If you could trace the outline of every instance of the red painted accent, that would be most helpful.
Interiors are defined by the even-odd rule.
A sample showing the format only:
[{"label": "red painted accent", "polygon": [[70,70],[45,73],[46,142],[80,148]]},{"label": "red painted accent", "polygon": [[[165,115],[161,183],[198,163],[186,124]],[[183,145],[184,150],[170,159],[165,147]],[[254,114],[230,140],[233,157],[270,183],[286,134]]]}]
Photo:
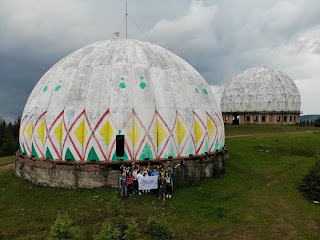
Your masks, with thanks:
[{"label": "red painted accent", "polygon": [[74,148],[81,162],[82,160],[83,162],[83,159],[75,144],[70,136],[69,137],[70,141]]},{"label": "red painted accent", "polygon": [[52,129],[55,124],[62,115],[63,115],[64,111],[63,109],[61,113],[60,111],[60,113],[55,120],[54,120],[49,129],[50,130],[46,132],[48,133],[51,132]]},{"label": "red painted accent", "polygon": [[[220,139],[219,142],[219,146],[221,142],[224,134],[224,127],[222,128],[223,130],[221,133]],[[218,118],[221,126],[223,126],[222,122],[218,114],[216,112],[215,114]]]},{"label": "red painted accent", "polygon": [[59,159],[62,159],[61,155],[58,151],[55,145],[54,145],[50,135],[48,136],[50,143],[51,141],[51,144],[54,149],[54,150],[56,153]]},{"label": "red painted accent", "polygon": [[[215,121],[212,117],[212,116],[207,113],[208,116],[212,121],[216,129],[216,132],[218,132],[218,130],[217,125]],[[210,147],[209,148],[209,152],[211,152],[212,148],[214,145],[218,134],[216,133],[213,141]]]},{"label": "red painted accent", "polygon": [[[137,152],[134,153],[134,158],[136,159],[140,150],[143,145],[143,144],[145,141],[146,137],[148,137],[152,146],[154,151],[154,155],[156,156],[156,150],[149,133],[147,136],[145,133],[138,147]],[[134,110],[133,112],[133,116],[134,115],[145,132],[146,133],[148,131],[149,132],[151,128],[156,115],[156,113],[154,114],[152,119],[147,131],[146,132],[146,129],[142,123],[142,122],[139,118],[137,114],[136,114]]]},{"label": "red painted accent", "polygon": [[[91,140],[93,135],[92,136],[92,132],[93,130],[95,132],[104,119],[109,113],[109,109],[107,109],[107,111],[101,116],[94,129],[92,130],[91,125],[88,118],[87,114],[85,113],[86,120],[88,124],[89,128],[91,132],[91,133],[88,140],[86,145],[85,150],[84,156],[86,156],[87,150],[88,150],[88,146]],[[98,145],[99,149],[101,152],[104,158],[106,159],[106,156],[96,136],[94,134],[94,137],[93,137]]]},{"label": "red painted accent", "polygon": [[180,156],[184,150],[188,142],[189,137],[191,137],[191,138],[193,142],[194,147],[195,145],[194,140],[192,136],[192,130],[190,130],[189,125],[185,120],[183,116],[178,112],[177,111],[177,115],[179,115],[181,119],[185,124],[186,127],[187,125],[189,132],[188,131],[187,136],[185,142],[178,155]]},{"label": "red painted accent", "polygon": [[[74,149],[76,152],[80,160],[83,161],[83,159],[71,137],[70,136],[71,131],[73,127],[74,127],[76,123],[80,118],[84,113],[85,115],[85,110],[83,110],[76,118],[72,124],[71,125],[69,129],[67,127],[65,123],[65,121],[63,121],[67,134],[68,133],[65,138],[64,141],[62,148],[62,153],[67,139],[68,138],[69,138],[72,145],[73,145]],[[70,150],[71,152],[71,149]]]},{"label": "red painted accent", "polygon": [[48,112],[46,111],[42,113],[37,120],[33,127],[33,131],[34,130],[39,121],[43,116],[44,115]]},{"label": "red painted accent", "polygon": [[125,141],[125,147],[126,147],[130,157],[131,160],[132,158],[132,154],[130,150],[130,148],[126,140]]},{"label": "red painted accent", "polygon": [[42,157],[44,157],[44,155],[40,148],[39,147],[36,140],[34,141],[36,146],[40,153],[41,153]]},{"label": "red painted accent", "polygon": [[110,162],[110,160],[112,151],[116,142],[115,140],[114,140],[110,149],[109,154],[109,158],[108,158]]},{"label": "red painted accent", "polygon": [[98,140],[95,135],[93,136],[96,141],[98,144],[98,146],[104,158],[107,160],[107,158],[104,152],[103,151],[102,147],[101,146],[98,141]]},{"label": "red painted accent", "polygon": [[206,127],[205,125],[199,116],[195,111],[193,111],[194,115],[198,118],[202,125],[205,130],[204,129],[204,133],[205,131],[204,136],[201,143],[199,147],[196,151],[197,155],[198,154],[202,146],[205,139],[205,137],[207,133]]},{"label": "red painted accent", "polygon": [[[25,142],[26,147],[27,147],[30,153],[32,153],[32,151],[27,142],[24,134],[23,134]],[[28,121],[27,121],[25,126],[27,126],[29,122],[32,118],[34,114],[33,114],[29,117]],[[32,138],[31,141],[32,143]]]}]

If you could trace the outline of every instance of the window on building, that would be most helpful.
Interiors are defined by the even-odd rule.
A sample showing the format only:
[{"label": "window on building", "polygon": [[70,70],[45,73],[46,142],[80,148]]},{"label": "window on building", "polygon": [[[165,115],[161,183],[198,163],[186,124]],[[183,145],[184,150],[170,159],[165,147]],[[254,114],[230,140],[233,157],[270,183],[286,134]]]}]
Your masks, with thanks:
[{"label": "window on building", "polygon": [[119,157],[123,157],[124,155],[124,135],[116,135],[116,156]]},{"label": "window on building", "polygon": [[246,116],[246,121],[249,122],[250,122],[250,116]]},{"label": "window on building", "polygon": [[281,120],[281,116],[279,114],[277,117],[277,122],[280,122]]},{"label": "window on building", "polygon": [[283,119],[284,122],[287,122],[287,116],[284,116]]},{"label": "window on building", "polygon": [[258,116],[256,114],[254,117],[254,121],[257,122],[258,120]]},{"label": "window on building", "polygon": [[290,122],[292,122],[292,116],[290,116],[289,119]]},{"label": "window on building", "polygon": [[294,122],[296,122],[296,116],[294,116]]},{"label": "window on building", "polygon": [[262,122],[265,122],[266,120],[266,116],[262,116]]}]

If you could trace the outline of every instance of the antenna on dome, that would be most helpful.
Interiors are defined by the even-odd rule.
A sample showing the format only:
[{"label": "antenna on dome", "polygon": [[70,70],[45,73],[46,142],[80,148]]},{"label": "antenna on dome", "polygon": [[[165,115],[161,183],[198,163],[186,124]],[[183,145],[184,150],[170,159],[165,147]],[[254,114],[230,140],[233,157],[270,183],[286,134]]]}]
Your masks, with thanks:
[{"label": "antenna on dome", "polygon": [[127,38],[127,20],[128,16],[127,9],[127,0],[126,1],[126,40]]}]

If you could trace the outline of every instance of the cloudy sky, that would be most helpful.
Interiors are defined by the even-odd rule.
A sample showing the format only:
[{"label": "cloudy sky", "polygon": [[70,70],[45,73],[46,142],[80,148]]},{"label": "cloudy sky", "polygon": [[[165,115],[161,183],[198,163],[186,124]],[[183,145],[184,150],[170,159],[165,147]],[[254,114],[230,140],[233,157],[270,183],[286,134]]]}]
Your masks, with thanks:
[{"label": "cloudy sky", "polygon": [[[291,77],[299,88],[302,100],[302,111],[306,114],[320,114],[320,1],[316,0],[200,0],[128,0],[129,13],[128,28],[128,37],[151,42],[162,46],[179,55],[191,64],[202,74],[212,87],[218,103],[225,85],[236,75],[247,68],[257,66],[268,66],[282,71]],[[60,59],[79,48],[94,42],[112,38],[114,32],[122,31],[122,37],[125,37],[123,22],[125,11],[125,0],[0,0],[0,116],[9,119],[14,119],[21,114],[28,96],[36,83],[47,70]]]}]

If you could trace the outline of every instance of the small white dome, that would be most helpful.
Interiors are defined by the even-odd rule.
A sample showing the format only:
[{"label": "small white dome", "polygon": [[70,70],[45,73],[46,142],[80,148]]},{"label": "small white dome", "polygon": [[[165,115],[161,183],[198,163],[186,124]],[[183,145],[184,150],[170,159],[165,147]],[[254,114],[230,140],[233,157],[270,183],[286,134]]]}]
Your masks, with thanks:
[{"label": "small white dome", "polygon": [[275,111],[280,112],[282,111],[287,112],[300,112],[301,102],[299,92],[294,82],[286,74],[268,67],[257,67],[248,69],[233,78],[231,82],[226,87],[221,98],[221,108],[222,112],[271,112]]},{"label": "small white dome", "polygon": [[[223,147],[224,143],[224,130],[221,113],[208,84],[196,70],[181,58],[165,49],[150,43],[134,40],[119,39],[95,43],[80,49],[64,58],[51,68],[40,80],[34,88],[26,104],[22,117],[20,136],[20,143],[21,151],[28,155],[53,159],[69,159],[75,161],[97,161],[138,160],[186,156],[208,152],[212,152]],[[124,139],[124,156],[119,156],[116,151],[117,145],[117,137]]]}]

